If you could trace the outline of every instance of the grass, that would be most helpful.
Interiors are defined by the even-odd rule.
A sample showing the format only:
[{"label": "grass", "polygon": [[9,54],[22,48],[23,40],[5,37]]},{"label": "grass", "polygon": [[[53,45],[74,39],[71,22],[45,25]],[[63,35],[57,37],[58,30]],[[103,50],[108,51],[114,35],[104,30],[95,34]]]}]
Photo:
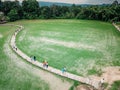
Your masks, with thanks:
[{"label": "grass", "polygon": [[[12,52],[13,54],[12,50],[11,52],[6,52],[5,54],[5,45],[6,45],[10,46],[8,45],[9,43],[8,38],[10,38],[16,28],[17,27],[9,26],[4,26],[0,25],[0,36],[1,34],[0,41],[0,90],[49,90],[49,86],[46,82],[39,78],[35,76],[21,67],[22,68],[18,67],[13,61],[15,60],[11,60],[11,58],[6,55],[6,53],[9,54]],[[8,51],[8,48],[7,49]]]},{"label": "grass", "polygon": [[[84,75],[89,74],[87,75],[97,74],[95,73],[101,74],[101,68],[107,66],[115,65],[120,66],[120,60],[119,62],[120,54],[120,48],[119,50],[120,42],[120,32],[119,32],[109,23],[101,22],[97,21],[81,20],[37,20],[31,21],[33,20],[26,21],[22,20],[24,21],[13,22],[16,24],[21,24],[26,28],[18,35],[17,40],[17,44],[21,50],[27,54],[28,56],[33,55],[37,56],[37,60],[41,62],[46,59],[49,63],[49,65],[50,65],[56,68],[60,69],[65,66],[67,67],[67,71],[80,75]],[[33,71],[34,66],[28,65],[32,67],[31,68],[29,67],[25,68],[23,63],[19,64],[19,61],[25,61],[20,58],[16,57],[14,53],[11,49],[9,52],[10,47],[9,46],[9,40],[11,36],[17,27],[9,26],[4,26],[0,25],[0,90],[50,90],[50,87],[48,83],[41,78],[35,75]],[[113,87],[109,90],[119,90],[119,81],[117,81],[111,86]],[[71,88],[69,89],[73,90],[75,86],[79,84],[78,82],[75,82]],[[56,77],[62,79],[64,84],[66,80],[58,76]],[[7,45],[8,47],[5,46]]]},{"label": "grass", "polygon": [[15,22],[21,24],[26,28],[21,32],[20,32],[17,38],[17,44],[19,48],[29,56],[34,55],[36,56],[38,61],[42,62],[43,60],[47,60],[50,66],[60,69],[63,67],[66,67],[68,71],[75,74],[82,75],[94,74],[99,73],[99,70],[104,67],[113,65],[116,66],[120,66],[120,60],[119,62],[120,54],[120,47],[119,49],[120,43],[120,32],[116,30],[114,26],[111,25],[113,24],[98,21],[82,20],[33,20],[35,21],[30,20],[28,21],[23,21]]},{"label": "grass", "polygon": [[[13,26],[4,25],[6,26],[0,25],[0,90],[54,90],[54,89],[59,90],[59,89],[64,90],[68,90],[72,84],[73,82],[73,80],[67,79],[51,73],[45,71],[27,62],[20,57],[11,50],[10,43],[11,36],[12,36],[17,27]],[[16,25],[20,23],[15,22]],[[14,24],[14,23],[8,23],[10,24]],[[52,83],[55,82],[57,83]],[[58,87],[58,89],[57,88],[55,87]],[[62,84],[62,88],[61,86]]]},{"label": "grass", "polygon": [[112,85],[111,89],[109,90],[120,90],[120,81],[115,81]]},{"label": "grass", "polygon": [[75,90],[76,87],[81,84],[80,82],[76,81],[74,81],[74,82],[70,89],[68,90]]}]

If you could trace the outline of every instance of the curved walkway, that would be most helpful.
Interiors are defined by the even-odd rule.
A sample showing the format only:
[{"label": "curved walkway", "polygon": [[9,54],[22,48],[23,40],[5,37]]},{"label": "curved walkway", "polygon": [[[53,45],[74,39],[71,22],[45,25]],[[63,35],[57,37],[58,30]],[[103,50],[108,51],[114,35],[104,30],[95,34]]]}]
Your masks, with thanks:
[{"label": "curved walkway", "polygon": [[54,73],[58,75],[72,79],[83,83],[88,84],[92,86],[97,89],[99,88],[99,85],[100,79],[96,78],[83,77],[73,74],[66,72],[63,74],[61,71],[61,70],[56,69],[50,66],[48,68],[44,68],[42,63],[41,63],[37,61],[32,61],[31,58],[21,51],[16,45],[16,36],[20,31],[24,29],[24,27],[19,25],[13,25],[18,27],[14,34],[13,35],[11,39],[11,40],[10,44],[13,50],[20,56],[29,62],[37,66],[50,72]]}]

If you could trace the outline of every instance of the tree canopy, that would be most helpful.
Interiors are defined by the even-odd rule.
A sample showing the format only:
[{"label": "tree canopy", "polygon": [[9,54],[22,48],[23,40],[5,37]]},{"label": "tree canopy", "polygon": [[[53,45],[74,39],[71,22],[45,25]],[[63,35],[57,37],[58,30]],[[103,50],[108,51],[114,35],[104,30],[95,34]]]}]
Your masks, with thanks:
[{"label": "tree canopy", "polygon": [[116,0],[110,5],[93,5],[84,7],[80,6],[78,6],[74,4],[71,6],[59,6],[55,5],[49,6],[39,6],[39,5],[38,1],[34,0],[23,0],[21,4],[18,0],[12,1],[5,1],[3,2],[0,0],[0,10],[2,13],[3,11],[6,17],[7,15],[10,19],[10,21],[14,21],[20,19],[51,19],[60,18],[64,18],[68,19],[69,18],[78,19],[82,19],[99,20],[113,22],[120,21],[120,5],[117,0]]}]

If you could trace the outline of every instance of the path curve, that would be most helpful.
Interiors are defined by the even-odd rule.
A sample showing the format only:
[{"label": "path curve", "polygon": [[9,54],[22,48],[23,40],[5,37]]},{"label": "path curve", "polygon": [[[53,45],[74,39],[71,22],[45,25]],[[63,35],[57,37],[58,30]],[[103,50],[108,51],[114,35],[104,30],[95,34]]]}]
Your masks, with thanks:
[{"label": "path curve", "polygon": [[16,45],[16,36],[20,31],[24,29],[24,27],[20,25],[13,25],[18,27],[12,37],[11,40],[10,44],[13,50],[20,56],[24,59],[33,64],[43,69],[58,75],[72,79],[83,83],[88,84],[92,86],[97,89],[99,89],[99,83],[101,79],[102,78],[104,77],[98,77],[100,78],[96,77],[96,79],[93,75],[93,77],[83,77],[73,74],[67,72],[63,74],[61,71],[62,70],[59,70],[50,66],[48,68],[44,68],[42,63],[41,63],[37,61],[31,61],[31,58],[21,51]]},{"label": "path curve", "polygon": [[87,77],[83,77],[73,74],[66,72],[63,74],[61,71],[61,70],[56,69],[50,66],[48,68],[44,68],[42,63],[41,63],[37,61],[31,61],[31,58],[21,51],[16,45],[16,37],[19,32],[24,29],[24,27],[20,25],[13,25],[18,27],[12,37],[11,40],[10,44],[13,50],[20,56],[24,59],[33,64],[43,69],[56,74],[61,76],[69,78],[83,83],[88,84],[94,87],[95,88],[99,88],[99,80],[97,79],[91,79]]}]

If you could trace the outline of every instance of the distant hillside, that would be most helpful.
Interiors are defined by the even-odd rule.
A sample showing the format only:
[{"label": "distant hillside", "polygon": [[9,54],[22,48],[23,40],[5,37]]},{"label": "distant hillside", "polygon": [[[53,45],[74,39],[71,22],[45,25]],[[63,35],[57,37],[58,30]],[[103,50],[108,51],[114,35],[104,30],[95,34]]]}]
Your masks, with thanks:
[{"label": "distant hillside", "polygon": [[72,6],[72,4],[64,3],[51,2],[48,2],[40,1],[39,4],[41,7],[44,6],[50,6],[54,5],[63,6]]},{"label": "distant hillside", "polygon": [[[48,2],[40,1],[39,4],[41,7],[44,6],[50,6],[54,5],[63,6],[72,6],[73,4],[65,3],[53,2]],[[91,6],[91,4],[74,4],[77,5],[78,6],[79,5],[84,7],[89,6]]]},{"label": "distant hillside", "polygon": [[[40,7],[45,6],[50,6],[54,5],[63,6],[72,6],[74,4],[65,3],[53,2],[49,2],[39,1],[39,6],[42,6]],[[75,4],[75,5],[84,7],[91,6],[93,4]],[[101,4],[98,6],[105,6],[110,4]]]}]

